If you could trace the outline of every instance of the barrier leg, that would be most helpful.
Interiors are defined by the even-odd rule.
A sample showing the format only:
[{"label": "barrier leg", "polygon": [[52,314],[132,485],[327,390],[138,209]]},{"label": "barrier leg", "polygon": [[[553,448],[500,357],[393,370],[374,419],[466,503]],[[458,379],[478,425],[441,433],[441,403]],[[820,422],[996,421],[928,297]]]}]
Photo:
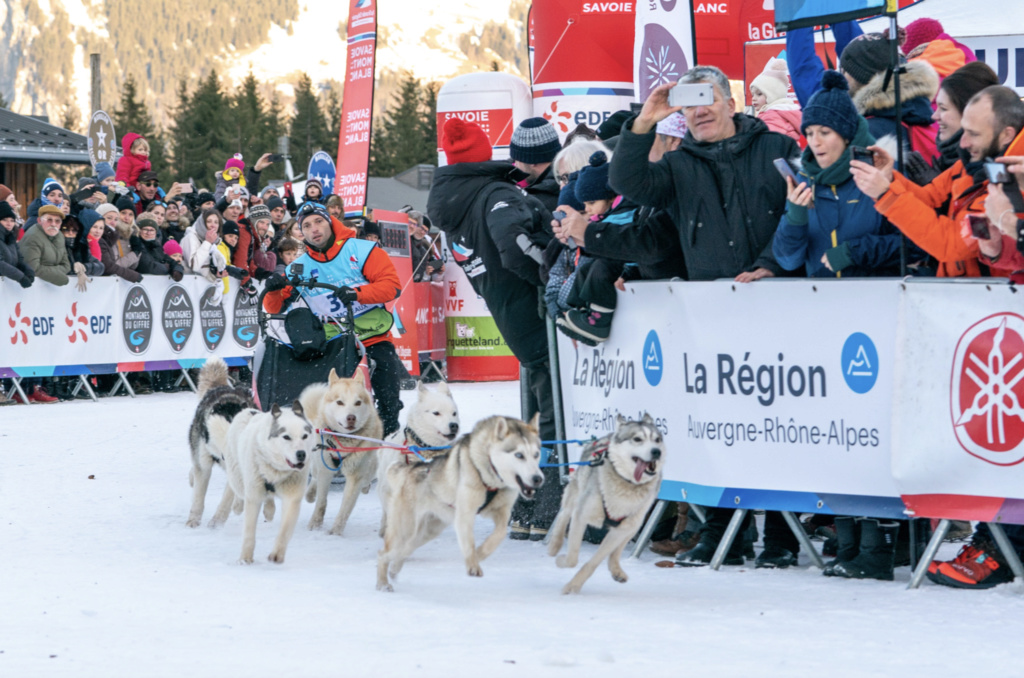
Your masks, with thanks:
[{"label": "barrier leg", "polygon": [[26,395],[21,386],[22,377],[12,377],[13,388],[17,395],[19,395],[23,403],[29,404],[29,401]]},{"label": "barrier leg", "polygon": [[791,512],[782,510],[782,514],[801,547],[810,557],[814,565],[820,569],[824,569],[824,563],[820,555],[811,542],[796,516]]},{"label": "barrier leg", "polygon": [[[556,437],[560,440],[566,439],[561,386],[560,379],[560,364],[556,328],[554,320],[549,315],[545,316],[549,353],[549,365],[551,373],[551,383]],[[559,463],[564,464],[568,462],[567,448],[565,444],[558,444],[556,447]],[[560,466],[559,471],[562,484],[566,484],[569,479],[569,471],[567,466]]]},{"label": "barrier leg", "polygon": [[706,518],[706,514],[703,507],[693,504],[689,504],[690,508],[700,520],[702,524],[707,522]]},{"label": "barrier leg", "polygon": [[988,526],[997,544],[1015,577],[1019,583],[1024,578],[1024,567],[1016,551],[1007,538],[1001,524],[989,522]]},{"label": "barrier leg", "polygon": [[919,587],[925,576],[929,565],[935,558],[936,554],[951,526],[951,521],[947,519],[942,519],[939,523],[918,563],[912,574],[908,589],[915,589]]},{"label": "barrier leg", "polygon": [[77,396],[78,392],[84,387],[88,395],[94,402],[98,402],[98,398],[88,381],[87,375],[82,374],[78,375],[79,382],[72,391],[72,397]]},{"label": "barrier leg", "polygon": [[736,509],[721,539],[710,564],[711,569],[718,570],[722,564],[732,543],[739,533],[741,525],[747,513],[747,509]]},{"label": "barrier leg", "polygon": [[189,375],[187,370],[183,368],[181,371],[181,376],[174,385],[177,387],[183,379],[187,383],[189,387],[194,393],[197,392],[197,388],[195,384]]},{"label": "barrier leg", "polygon": [[114,396],[122,385],[130,396],[135,399],[136,395],[129,382],[125,373],[123,372],[117,372],[118,377],[118,381],[110,392],[109,396]]},{"label": "barrier leg", "polygon": [[635,547],[630,557],[631,560],[639,560],[640,555],[649,542],[652,534],[662,516],[667,504],[665,500],[658,500],[655,505],[651,514],[637,538]]}]

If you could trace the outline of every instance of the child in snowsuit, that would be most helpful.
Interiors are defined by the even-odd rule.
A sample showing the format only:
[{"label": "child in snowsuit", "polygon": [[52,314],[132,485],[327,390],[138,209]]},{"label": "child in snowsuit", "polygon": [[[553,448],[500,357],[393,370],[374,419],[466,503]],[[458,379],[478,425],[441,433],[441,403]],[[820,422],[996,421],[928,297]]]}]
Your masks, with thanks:
[{"label": "child in snowsuit", "polygon": [[151,171],[151,163],[149,159],[150,147],[146,139],[135,133],[126,133],[122,140],[123,157],[118,161],[115,180],[122,183],[127,187],[134,189],[138,182],[139,176],[142,172]]},{"label": "child in snowsuit", "polygon": [[241,153],[236,153],[233,157],[228,160],[223,171],[215,174],[217,182],[214,194],[216,200],[220,201],[229,187],[236,186],[246,187],[246,181],[244,177],[245,165]]}]

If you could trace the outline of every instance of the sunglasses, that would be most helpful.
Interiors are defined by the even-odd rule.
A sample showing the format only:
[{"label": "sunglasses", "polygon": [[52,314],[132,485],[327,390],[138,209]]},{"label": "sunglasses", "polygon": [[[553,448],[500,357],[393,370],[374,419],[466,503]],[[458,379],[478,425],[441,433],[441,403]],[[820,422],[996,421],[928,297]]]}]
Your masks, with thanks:
[{"label": "sunglasses", "polygon": [[60,228],[60,230],[65,233],[77,233],[79,229],[72,227],[65,226]]},{"label": "sunglasses", "polygon": [[148,181],[144,182],[140,182],[140,185],[148,187],[154,187],[158,186],[158,182],[156,181]]}]

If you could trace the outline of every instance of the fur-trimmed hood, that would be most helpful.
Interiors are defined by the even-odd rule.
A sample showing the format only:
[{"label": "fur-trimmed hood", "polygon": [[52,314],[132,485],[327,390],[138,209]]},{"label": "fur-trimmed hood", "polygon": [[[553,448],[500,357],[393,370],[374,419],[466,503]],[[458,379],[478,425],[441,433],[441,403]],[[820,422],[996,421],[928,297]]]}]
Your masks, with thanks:
[{"label": "fur-trimmed hood", "polygon": [[[920,98],[930,105],[937,93],[940,81],[937,73],[928,63],[921,61],[911,61],[906,64],[906,72],[900,76],[901,100],[905,106],[914,98]],[[891,78],[887,89],[883,90],[886,75],[885,71],[878,73],[852,96],[857,111],[865,117],[895,108],[895,90]]]}]

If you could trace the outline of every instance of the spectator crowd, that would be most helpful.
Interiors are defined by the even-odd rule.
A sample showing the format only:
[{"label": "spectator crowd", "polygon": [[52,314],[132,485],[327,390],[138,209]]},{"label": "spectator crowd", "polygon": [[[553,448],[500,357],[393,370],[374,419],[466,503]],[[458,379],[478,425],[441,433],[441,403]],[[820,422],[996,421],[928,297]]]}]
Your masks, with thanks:
[{"label": "spectator crowd", "polygon": [[[637,113],[619,112],[594,131],[581,124],[561,143],[552,124],[540,117],[522,121],[511,136],[510,162],[494,160],[487,134],[474,123],[452,118],[443,126],[442,145],[448,164],[436,171],[425,214],[410,214],[415,280],[435,279],[446,260],[429,228],[444,230],[457,262],[490,309],[503,338],[523,366],[527,415],[539,412],[542,439],[556,439],[545,315],[566,335],[593,346],[610,338],[619,290],[627,281],[656,279],[757,281],[773,277],[855,278],[873,276],[1008,277],[1024,274],[1023,207],[1016,179],[1024,176],[1024,149],[1017,148],[1024,123],[1024,102],[983,63],[932,19],[919,19],[900,31],[902,103],[896,107],[890,65],[890,35],[863,34],[855,21],[833,26],[839,70],[828,70],[816,54],[811,28],[787,33],[786,61],[773,59],[751,83],[750,114],[739,112],[727,77],[714,66],[695,65],[678,83],[711,85],[715,98],[704,106],[671,106],[672,83],[656,88]],[[201,275],[215,283],[234,276],[245,294],[257,293],[253,281],[266,280],[279,299],[289,299],[285,268],[302,256],[330,263],[349,238],[380,239],[375,223],[344,224],[342,201],[311,179],[299,197],[289,187],[261,189],[260,173],[272,163],[268,153],[248,168],[240,155],[227,159],[210,192],[188,182],[162,187],[149,166],[147,140],[129,133],[116,172],[103,162],[70,193],[55,180],[47,180],[21,220],[20,203],[0,185],[0,274],[21,284],[88,285],[91,277],[110,274],[136,283],[145,276]],[[808,532],[825,535],[830,561],[823,574],[842,578],[892,580],[894,568],[910,560],[907,523],[840,515],[806,524]],[[938,583],[961,588],[987,588],[1013,579],[1005,558],[982,525],[953,561],[931,563],[928,576]],[[726,530],[732,511],[712,509],[699,521],[680,505],[677,524],[654,547],[685,568],[708,565]],[[800,545],[779,512],[765,515],[763,551],[755,556],[752,515],[726,555],[725,565],[740,565],[753,556],[756,567],[785,568],[795,564]],[[558,508],[560,485],[552,468],[536,502],[517,504],[510,537],[543,540]],[[344,245],[372,266],[364,268],[366,289],[349,300],[372,307],[395,298],[390,270],[374,246]],[[46,384],[32,383],[28,400],[52,403]],[[1024,551],[1024,526],[1005,529],[1017,553]],[[1005,163],[1007,171],[998,181],[986,172],[988,161]],[[394,429],[399,405],[378,403]],[[154,375],[150,387],[166,391],[174,385]],[[378,349],[386,364],[395,350]],[[391,393],[393,382],[374,387]]]}]

